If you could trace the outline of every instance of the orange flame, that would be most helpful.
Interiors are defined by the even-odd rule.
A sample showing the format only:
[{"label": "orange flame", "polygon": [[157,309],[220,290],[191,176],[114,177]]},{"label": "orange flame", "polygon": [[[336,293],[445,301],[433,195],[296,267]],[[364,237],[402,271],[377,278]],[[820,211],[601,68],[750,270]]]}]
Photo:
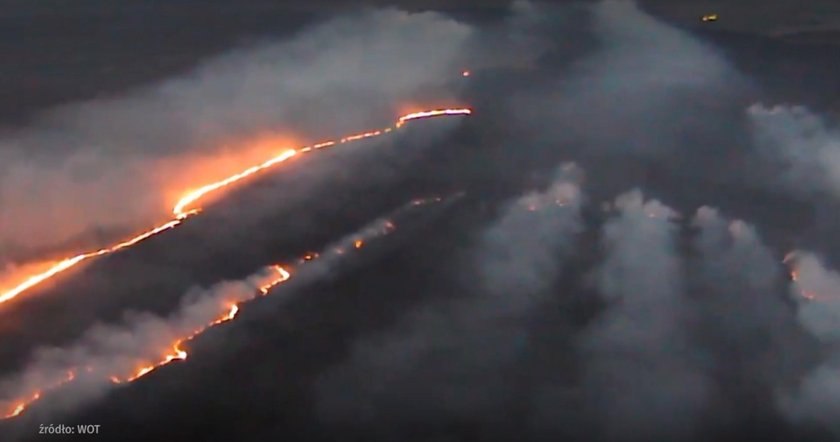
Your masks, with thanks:
[{"label": "orange flame", "polygon": [[0,304],[11,300],[27,290],[87,259],[112,253],[132,246],[150,237],[175,227],[181,223],[183,219],[197,212],[186,212],[184,216],[180,219],[172,220],[140,234],[132,238],[109,247],[86,253],[62,260],[45,271],[30,277],[22,283],[10,290],[0,295]]},{"label": "orange flame", "polygon": [[[181,348],[182,344],[193,339],[206,330],[211,327],[233,320],[236,316],[239,310],[238,304],[231,302],[227,312],[206,325],[195,330],[185,337],[179,339],[174,342],[171,347],[171,351],[165,354],[159,362],[151,363],[138,367],[134,373],[126,378],[124,381],[115,376],[110,377],[111,382],[116,383],[131,382],[144,376],[160,367],[168,364],[174,361],[187,359],[188,353]],[[261,295],[266,295],[272,288],[289,279],[291,275],[286,269],[280,266],[273,266],[272,269],[278,273],[277,277],[259,287],[259,291]]]},{"label": "orange flame", "polygon": [[399,118],[395,126],[398,128],[410,121],[421,119],[443,116],[454,116],[458,115],[465,116],[472,114],[472,110],[468,108],[456,108],[452,109],[439,109],[416,112],[405,115]]},{"label": "orange flame", "polygon": [[[25,399],[20,400],[13,405],[9,412],[1,417],[4,419],[12,418],[18,416],[22,413],[33,403],[40,399],[42,394],[42,390],[38,390],[29,397]],[[71,370],[66,374],[68,376],[43,390],[54,390],[74,380],[76,376],[75,372]]]},{"label": "orange flame", "polygon": [[818,295],[816,292],[805,289],[801,283],[800,271],[798,267],[797,256],[797,252],[790,252],[783,258],[783,263],[790,267],[790,277],[794,287],[798,290],[800,296],[806,300],[813,301],[818,299]]},{"label": "orange flame", "polygon": [[0,294],[0,304],[10,301],[25,292],[88,259],[113,253],[132,246],[142,241],[165,231],[175,228],[188,218],[201,212],[201,208],[188,208],[209,194],[220,190],[246,178],[284,162],[298,154],[359,140],[379,136],[398,128],[413,120],[443,116],[471,115],[472,110],[468,108],[453,108],[451,109],[438,109],[412,113],[399,117],[393,127],[346,136],[337,141],[331,140],[300,148],[287,150],[275,157],[238,173],[200,187],[185,194],[173,207],[172,212],[175,218],[112,246],[64,259],[56,263],[46,270],[29,276],[22,282]]},{"label": "orange flame", "polygon": [[296,150],[287,150],[281,154],[259,165],[251,167],[241,172],[216,182],[203,186],[196,190],[190,192],[177,202],[172,211],[173,215],[178,219],[186,218],[188,211],[184,208],[200,199],[207,194],[215,191],[232,183],[239,181],[260,171],[285,161],[297,154]]},{"label": "orange flame", "polygon": [[[209,328],[235,319],[239,310],[239,305],[235,302],[230,302],[227,312],[205,325],[194,330],[187,335],[176,340],[158,362],[144,363],[136,368],[134,372],[124,378],[114,375],[107,377],[112,384],[121,384],[134,381],[174,361],[187,359],[188,353],[181,347],[184,343],[192,340]],[[75,372],[71,369],[68,373],[68,377],[46,388],[37,390],[27,398],[13,401],[8,412],[1,418],[6,419],[18,416],[22,413],[33,403],[40,399],[43,392],[55,390],[75,379]],[[291,273],[280,265],[273,265],[272,270],[278,274],[269,281],[261,285],[258,289],[259,294],[263,296],[267,295],[271,289],[291,278]],[[383,223],[382,234],[388,234],[396,228],[392,221],[386,219]],[[314,252],[304,255],[301,261],[317,259],[320,255]],[[354,241],[356,249],[363,247],[364,243],[360,238]],[[93,371],[92,367],[88,366],[84,368],[89,373]],[[336,254],[343,254],[343,249],[336,249]],[[239,302],[245,302],[251,299],[246,299]],[[439,198],[432,201],[439,201]],[[420,200],[426,202],[430,200]]]}]

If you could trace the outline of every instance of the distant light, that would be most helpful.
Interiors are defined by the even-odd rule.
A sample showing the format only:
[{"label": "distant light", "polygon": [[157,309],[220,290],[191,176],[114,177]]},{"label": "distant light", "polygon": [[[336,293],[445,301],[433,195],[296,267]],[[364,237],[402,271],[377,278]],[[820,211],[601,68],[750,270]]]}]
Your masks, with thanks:
[{"label": "distant light", "polygon": [[704,22],[712,22],[717,21],[719,17],[718,14],[714,13],[712,14],[707,14],[702,16],[701,19]]},{"label": "distant light", "polygon": [[468,77],[472,74],[471,73],[469,70],[464,70],[462,73],[462,76],[464,77]]}]

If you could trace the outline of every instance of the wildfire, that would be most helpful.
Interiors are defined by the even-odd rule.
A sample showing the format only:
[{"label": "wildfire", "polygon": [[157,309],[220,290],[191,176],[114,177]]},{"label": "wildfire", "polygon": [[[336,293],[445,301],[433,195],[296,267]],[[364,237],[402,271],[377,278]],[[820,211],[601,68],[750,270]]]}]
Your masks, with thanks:
[{"label": "wildfire", "polygon": [[113,253],[129,247],[158,234],[176,227],[188,218],[201,212],[201,207],[192,208],[190,207],[208,195],[267,169],[271,168],[288,160],[300,153],[305,153],[346,143],[379,136],[390,132],[413,120],[445,116],[462,116],[471,115],[472,110],[468,108],[454,108],[430,110],[412,113],[399,117],[392,127],[346,136],[337,141],[330,140],[296,149],[290,149],[262,163],[230,176],[197,188],[186,193],[172,208],[173,219],[128,239],[108,247],[67,258],[59,261],[46,270],[29,276],[23,282],[0,294],[0,304],[10,301],[28,290],[89,259]]},{"label": "wildfire", "polygon": [[465,116],[472,114],[472,110],[468,108],[457,108],[455,109],[439,109],[416,112],[405,115],[399,118],[395,126],[397,128],[401,127],[408,122],[414,120],[444,116],[454,116],[458,115]]},{"label": "wildfire", "polygon": [[[40,399],[42,395],[42,391],[40,390],[35,392],[28,398],[17,401],[13,406],[9,412],[2,417],[4,419],[12,418],[18,416],[32,404]],[[67,371],[67,377],[44,389],[44,391],[57,389],[66,384],[73,381],[76,377],[75,371]]]},{"label": "wildfire", "polygon": [[45,271],[30,277],[14,288],[0,295],[0,304],[8,301],[16,297],[27,290],[85,260],[111,253],[127,248],[157,234],[173,228],[180,224],[186,217],[199,212],[195,211],[186,212],[183,218],[173,220],[142,233],[132,238],[109,247],[86,253],[62,260]]},{"label": "wildfire", "polygon": [[[259,296],[266,296],[275,287],[291,278],[291,273],[285,268],[279,265],[273,265],[272,269],[274,276],[258,287],[257,292],[249,298],[235,302],[227,302],[225,311],[215,319],[185,335],[175,340],[168,348],[157,362],[143,362],[136,367],[133,372],[123,377],[116,375],[110,375],[107,379],[114,384],[120,384],[132,382],[152,372],[161,367],[176,361],[186,360],[188,356],[187,351],[183,349],[184,344],[194,339],[209,328],[234,320],[239,312],[239,304],[250,301]],[[44,393],[58,389],[76,378],[76,369],[68,370],[68,376],[58,382],[38,390],[23,398],[12,401],[7,411],[2,417],[3,419],[12,418],[20,415],[32,404],[40,399]],[[379,222],[381,228],[377,230],[380,235],[385,235],[396,229],[395,223],[390,220],[384,220]],[[297,261],[303,263],[318,259],[321,255],[310,251]],[[364,240],[357,238],[351,241],[356,249],[364,247]],[[440,198],[419,200],[423,204],[442,201]],[[334,249],[335,255],[342,255],[345,251],[341,248]],[[84,368],[87,373],[94,373],[93,367],[88,366]]]},{"label": "wildfire", "polygon": [[[146,363],[136,368],[134,372],[124,378],[114,375],[107,377],[113,384],[120,384],[134,381],[171,362],[187,359],[188,353],[181,347],[187,342],[193,339],[209,328],[233,320],[239,311],[239,306],[235,303],[230,303],[226,312],[214,320],[183,337],[176,340],[158,362]],[[16,417],[22,413],[33,403],[39,400],[45,392],[55,390],[73,381],[76,377],[76,369],[68,371],[66,378],[33,393],[27,398],[15,401],[6,414],[2,416],[4,419]],[[271,268],[278,274],[258,288],[259,294],[264,296],[274,287],[290,279],[291,273],[277,264]],[[93,367],[85,367],[88,373],[93,371]],[[251,299],[247,299],[241,302],[246,302]]]},{"label": "wildfire", "polygon": [[790,267],[790,277],[793,284],[792,285],[804,299],[811,301],[817,300],[819,297],[817,293],[804,287],[808,283],[803,283],[801,275],[801,263],[800,258],[802,257],[796,253],[798,252],[790,252],[783,258],[783,263]]},{"label": "wildfire", "polygon": [[[115,376],[111,376],[110,380],[114,383],[132,382],[162,366],[166,365],[174,361],[187,359],[188,353],[181,348],[184,343],[192,340],[209,328],[235,319],[239,311],[239,304],[230,302],[227,312],[223,314],[208,324],[195,330],[191,334],[177,340],[173,343],[169,352],[163,355],[162,359],[157,362],[141,366],[136,369],[135,373],[127,377],[124,381]],[[290,279],[291,275],[289,271],[278,265],[272,266],[272,268],[277,274],[274,278],[260,286],[258,290],[259,295],[266,296],[272,288]],[[246,302],[252,299],[241,301]]]},{"label": "wildfire", "polygon": [[285,161],[296,155],[298,151],[292,150],[287,150],[279,155],[259,165],[251,167],[241,172],[219,181],[204,186],[196,190],[190,192],[176,203],[172,211],[173,215],[178,219],[183,219],[189,216],[189,212],[186,207],[200,199],[205,195],[235,182],[239,181],[260,171]]}]

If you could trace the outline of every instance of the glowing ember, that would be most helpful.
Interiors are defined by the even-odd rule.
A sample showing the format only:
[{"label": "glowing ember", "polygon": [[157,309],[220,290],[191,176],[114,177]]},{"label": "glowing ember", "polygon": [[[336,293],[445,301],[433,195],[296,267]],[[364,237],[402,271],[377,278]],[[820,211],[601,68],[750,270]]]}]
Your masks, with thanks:
[{"label": "glowing ember", "polygon": [[182,219],[173,220],[142,233],[132,238],[109,247],[92,252],[81,254],[61,261],[42,273],[37,274],[30,277],[22,283],[8,291],[0,295],[0,304],[11,300],[27,290],[85,260],[111,253],[127,248],[161,232],[174,228],[178,225],[187,217],[196,212],[187,212]]},{"label": "glowing ember", "polygon": [[[235,319],[239,310],[239,304],[235,302],[230,302],[225,305],[225,311],[214,320],[184,336],[175,340],[157,362],[145,362],[139,363],[132,373],[122,378],[116,375],[111,375],[106,378],[113,384],[120,384],[133,381],[140,378],[157,369],[174,361],[187,359],[188,353],[181,347],[187,342],[192,340],[209,328]],[[55,390],[72,381],[76,378],[75,368],[68,371],[67,377],[54,384],[40,389],[21,399],[17,399],[9,403],[8,411],[2,418],[12,418],[20,415],[33,403],[42,397],[43,392]],[[270,267],[276,275],[258,288],[259,294],[264,296],[268,294],[271,289],[291,278],[291,274],[283,267],[277,265]],[[381,235],[385,235],[396,229],[396,224],[388,219],[378,221],[374,229],[365,231],[377,232]],[[405,206],[409,207],[441,202],[444,198],[435,197],[423,199],[418,199]],[[364,246],[364,239],[357,238],[352,241],[356,249]],[[318,258],[319,254],[312,252],[301,258],[300,262],[306,262],[306,256],[311,256],[310,260]],[[341,247],[333,249],[335,255],[343,255],[346,251]],[[84,370],[88,373],[94,373],[93,367],[85,365]],[[253,295],[252,297],[237,301],[240,303],[250,301],[259,295]],[[376,237],[377,233],[370,233],[365,239]]]},{"label": "glowing ember", "polygon": [[[192,340],[209,328],[235,319],[239,311],[239,306],[235,301],[226,304],[226,310],[214,320],[205,325],[194,330],[185,336],[174,341],[168,349],[157,362],[143,362],[130,374],[122,378],[116,375],[108,375],[108,380],[114,384],[121,384],[134,381],[174,361],[186,360],[189,354],[181,347],[187,342]],[[7,413],[1,417],[4,419],[12,418],[20,415],[33,403],[40,399],[43,392],[55,390],[75,379],[75,371],[70,370],[67,377],[59,382],[34,392],[26,398],[13,401],[10,405]],[[291,278],[291,273],[282,266],[276,265],[270,267],[276,275],[258,288],[258,293],[263,296],[267,295],[271,289]],[[396,228],[391,220],[380,221],[382,234],[387,234]],[[318,258],[320,254],[312,252],[305,255],[300,262],[310,261]],[[354,244],[357,249],[363,247],[364,243],[362,239],[355,239]],[[89,373],[93,372],[93,367],[87,366],[84,370]],[[336,254],[344,254],[343,249],[335,249]],[[256,295],[250,298],[238,302],[245,302],[254,299]],[[427,201],[440,201],[436,199]]]},{"label": "glowing ember", "polygon": [[393,127],[346,136],[337,141],[331,140],[300,148],[287,150],[271,159],[233,175],[190,191],[179,200],[172,209],[174,219],[112,246],[61,260],[45,271],[27,277],[23,282],[0,294],[0,304],[11,300],[28,290],[88,259],[116,252],[134,245],[155,235],[174,228],[193,215],[199,214],[202,208],[189,208],[209,194],[216,192],[246,178],[284,162],[300,153],[306,153],[316,150],[358,140],[379,136],[398,128],[413,120],[443,116],[469,115],[473,112],[467,108],[429,110],[408,114],[400,117]]},{"label": "glowing ember", "polygon": [[[228,308],[228,311],[207,325],[195,330],[189,335],[174,342],[169,353],[165,354],[159,362],[138,367],[134,374],[128,377],[124,381],[115,376],[110,377],[111,382],[116,383],[131,382],[151,372],[160,367],[177,360],[186,360],[188,355],[186,351],[181,348],[184,343],[193,339],[210,327],[233,320],[236,316],[239,310],[239,306],[235,303],[231,303]],[[273,279],[260,287],[259,290],[260,294],[265,295],[274,287],[287,280],[292,276],[287,270],[280,266],[273,266],[272,269],[276,271],[278,275]]]},{"label": "glowing ember", "polygon": [[468,108],[459,108],[455,109],[440,109],[417,112],[405,115],[399,118],[396,124],[397,129],[407,123],[407,122],[420,119],[437,117],[442,116],[466,116],[472,114],[472,110]]},{"label": "glowing ember", "polygon": [[[36,391],[28,398],[17,401],[7,414],[3,415],[3,419],[12,418],[18,416],[29,406],[41,398],[42,391]],[[68,371],[67,377],[52,385],[43,390],[54,390],[74,380],[76,376],[74,371]]]},{"label": "glowing ember", "polygon": [[791,286],[798,295],[805,299],[810,301],[825,300],[836,296],[835,284],[831,282],[831,278],[824,276],[827,272],[819,261],[815,256],[808,253],[800,252],[791,252],[786,255],[783,261],[790,269]]},{"label": "glowing ember", "polygon": [[205,195],[235,182],[239,181],[260,171],[285,161],[297,154],[296,150],[287,150],[281,154],[257,166],[254,166],[222,180],[206,185],[196,190],[190,192],[180,200],[176,204],[172,212],[178,219],[186,218],[188,211],[184,208],[200,199]]}]

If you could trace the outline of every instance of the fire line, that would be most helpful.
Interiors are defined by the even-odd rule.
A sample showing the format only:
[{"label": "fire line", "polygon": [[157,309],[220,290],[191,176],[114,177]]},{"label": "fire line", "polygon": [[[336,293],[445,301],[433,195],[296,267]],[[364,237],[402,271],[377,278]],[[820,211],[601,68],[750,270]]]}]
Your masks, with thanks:
[{"label": "fire line", "polygon": [[470,108],[450,108],[429,110],[407,114],[400,117],[391,127],[347,136],[337,140],[330,140],[296,149],[290,149],[260,164],[228,177],[187,192],[175,205],[171,211],[175,218],[128,239],[108,247],[66,258],[58,262],[45,271],[28,276],[23,282],[0,294],[0,304],[10,301],[23,293],[89,259],[106,255],[128,248],[153,236],[175,228],[189,218],[202,212],[201,207],[191,207],[205,196],[227,187],[248,177],[287,161],[296,155],[355,141],[379,136],[400,128],[407,123],[415,120],[446,116],[467,116],[473,114]]},{"label": "fire line", "polygon": [[[108,376],[108,380],[114,384],[130,383],[170,363],[187,359],[188,353],[182,348],[183,344],[192,340],[211,327],[234,320],[239,312],[240,305],[262,296],[267,296],[271,290],[290,279],[293,274],[282,265],[274,265],[269,267],[275,276],[260,285],[255,293],[250,297],[236,301],[228,301],[224,313],[213,320],[174,341],[163,356],[157,362],[146,362],[139,364],[131,374],[121,376],[115,375]],[[77,367],[69,369],[65,377],[9,402],[5,412],[0,407],[0,420],[9,419],[19,416],[47,393],[55,391],[76,380],[80,374],[85,374]],[[345,242],[354,249],[360,249],[367,245],[368,240],[388,235],[396,229],[394,217],[407,207],[414,207],[440,203],[445,199],[440,197],[414,199],[388,217],[375,222],[375,229],[367,228],[363,230],[369,232],[361,237],[357,236]],[[307,265],[311,262],[323,258],[322,254],[309,252],[296,261],[299,266]],[[344,255],[344,248],[339,247],[331,253],[335,255]],[[86,366],[83,372],[90,373],[94,372],[93,366]]]}]

